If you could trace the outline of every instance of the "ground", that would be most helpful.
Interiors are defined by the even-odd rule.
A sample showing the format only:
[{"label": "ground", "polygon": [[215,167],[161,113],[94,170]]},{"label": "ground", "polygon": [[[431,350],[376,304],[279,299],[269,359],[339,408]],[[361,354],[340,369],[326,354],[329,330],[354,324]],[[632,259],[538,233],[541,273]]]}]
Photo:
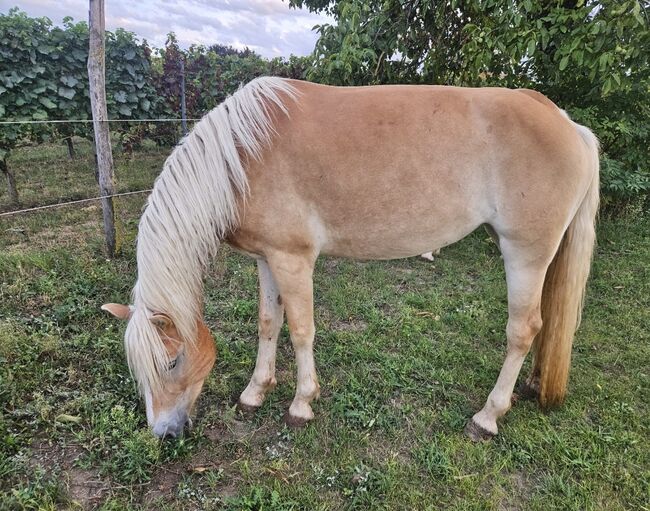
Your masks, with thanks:
[{"label": "ground", "polygon": [[[278,362],[278,386],[254,417],[242,417],[233,405],[252,373],[256,350],[256,271],[254,262],[222,246],[206,280],[206,319],[215,337],[220,355],[197,406],[194,432],[180,440],[158,442],[146,430],[146,418],[124,360],[123,326],[98,309],[104,301],[126,302],[135,277],[134,245],[138,216],[145,199],[138,196],[117,200],[123,255],[108,261],[103,252],[100,211],[96,203],[0,219],[0,509],[145,509],[168,510],[217,509],[311,509],[650,510],[650,366],[650,217],[641,215],[600,219],[598,245],[582,325],[575,341],[568,399],[560,409],[545,414],[531,401],[518,401],[501,424],[499,437],[488,443],[472,443],[461,433],[466,420],[482,406],[503,362],[506,300],[502,260],[488,236],[481,230],[447,249],[431,263],[416,258],[385,263],[320,259],[315,276],[316,358],[323,396],[315,405],[316,420],[304,429],[288,430],[281,421],[294,392],[295,369],[286,327],[282,330]],[[10,157],[25,206],[96,194],[88,145],[78,140],[79,160],[68,162],[63,144],[20,149]],[[119,190],[149,188],[168,150],[147,145],[131,156],[116,153]],[[0,211],[8,209],[5,191],[0,196]]]}]

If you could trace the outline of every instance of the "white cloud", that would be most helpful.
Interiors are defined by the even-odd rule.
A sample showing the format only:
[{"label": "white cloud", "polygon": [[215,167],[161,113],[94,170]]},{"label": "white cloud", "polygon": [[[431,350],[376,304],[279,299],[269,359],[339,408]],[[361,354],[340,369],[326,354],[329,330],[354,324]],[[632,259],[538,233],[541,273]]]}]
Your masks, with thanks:
[{"label": "white cloud", "polygon": [[[318,36],[310,30],[314,25],[333,22],[329,18],[302,10],[289,9],[288,3],[277,0],[106,0],[106,26],[110,31],[120,27],[134,32],[141,38],[147,39],[152,46],[163,47],[168,32],[175,32],[182,47],[187,47],[193,44],[211,45],[216,43],[230,45],[241,49],[248,47],[267,57],[310,54]],[[60,25],[65,16],[71,16],[77,21],[88,20],[88,0],[21,0],[19,7],[31,16],[50,18],[55,25]],[[5,13],[16,4],[17,0],[0,0],[0,12]]]}]

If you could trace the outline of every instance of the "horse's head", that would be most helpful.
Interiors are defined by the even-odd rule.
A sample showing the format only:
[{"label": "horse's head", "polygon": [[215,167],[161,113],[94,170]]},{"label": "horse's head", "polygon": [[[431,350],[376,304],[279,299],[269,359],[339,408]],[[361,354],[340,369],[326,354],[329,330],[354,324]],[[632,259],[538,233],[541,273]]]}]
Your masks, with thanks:
[{"label": "horse's head", "polygon": [[[192,343],[183,340],[170,316],[160,313],[154,313],[145,318],[147,325],[129,325],[134,327],[130,333],[127,328],[127,336],[137,336],[139,332],[147,336],[147,339],[127,339],[127,349],[131,369],[138,382],[145,399],[148,423],[156,437],[170,436],[175,437],[182,433],[186,424],[192,424],[189,416],[206,378],[216,359],[216,350],[213,338],[205,324],[199,320],[196,327],[197,337]],[[118,304],[104,304],[102,309],[123,320],[133,322],[138,320],[132,317],[134,310],[129,306]]]}]

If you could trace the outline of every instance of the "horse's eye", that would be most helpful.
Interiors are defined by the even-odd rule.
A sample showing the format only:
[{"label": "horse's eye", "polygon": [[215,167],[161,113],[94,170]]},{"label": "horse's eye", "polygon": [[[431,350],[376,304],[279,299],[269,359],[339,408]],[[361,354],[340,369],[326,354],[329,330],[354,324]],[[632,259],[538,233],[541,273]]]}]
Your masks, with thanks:
[{"label": "horse's eye", "polygon": [[169,372],[170,371],[172,370],[176,367],[177,361],[177,359],[173,359],[175,360],[170,361],[167,368]]}]

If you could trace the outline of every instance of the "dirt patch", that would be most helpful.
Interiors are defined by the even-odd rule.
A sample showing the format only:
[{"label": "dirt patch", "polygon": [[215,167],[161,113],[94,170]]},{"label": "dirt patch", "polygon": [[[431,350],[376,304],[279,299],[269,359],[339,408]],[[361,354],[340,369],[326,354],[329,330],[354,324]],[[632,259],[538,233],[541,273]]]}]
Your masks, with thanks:
[{"label": "dirt patch", "polygon": [[163,467],[156,471],[151,480],[147,490],[142,499],[144,504],[148,506],[158,500],[173,495],[177,486],[182,478],[183,473],[186,472],[185,464],[170,464],[169,466]]},{"label": "dirt patch", "polygon": [[536,484],[530,477],[522,472],[516,471],[509,475],[509,480],[511,481],[513,490],[506,489],[506,496],[498,503],[498,511],[524,511],[529,508],[528,503]]},{"label": "dirt patch", "polygon": [[108,483],[100,478],[99,470],[88,470],[77,468],[73,468],[66,471],[67,481],[67,493],[69,500],[77,504],[83,509],[92,509],[100,503],[104,493],[109,490]]},{"label": "dirt patch", "polygon": [[368,326],[367,322],[359,319],[353,319],[351,318],[347,320],[340,320],[334,321],[332,325],[332,329],[337,331],[352,332],[360,332],[366,330]]},{"label": "dirt patch", "polygon": [[61,480],[65,483],[68,501],[83,510],[93,509],[100,504],[105,492],[110,490],[110,482],[101,477],[98,469],[83,469],[75,466],[84,452],[78,445],[61,445],[42,440],[35,440],[30,447],[30,455],[27,461],[28,465],[35,469],[39,467],[51,473],[61,471]]},{"label": "dirt patch", "polygon": [[337,272],[340,260],[339,259],[326,257],[323,261],[323,270],[324,268],[326,274],[332,274]]},{"label": "dirt patch", "polygon": [[239,441],[249,439],[255,434],[255,431],[250,423],[242,420],[233,419],[226,422],[225,421],[211,426],[204,431],[205,436],[212,442],[219,443],[226,441]]}]

